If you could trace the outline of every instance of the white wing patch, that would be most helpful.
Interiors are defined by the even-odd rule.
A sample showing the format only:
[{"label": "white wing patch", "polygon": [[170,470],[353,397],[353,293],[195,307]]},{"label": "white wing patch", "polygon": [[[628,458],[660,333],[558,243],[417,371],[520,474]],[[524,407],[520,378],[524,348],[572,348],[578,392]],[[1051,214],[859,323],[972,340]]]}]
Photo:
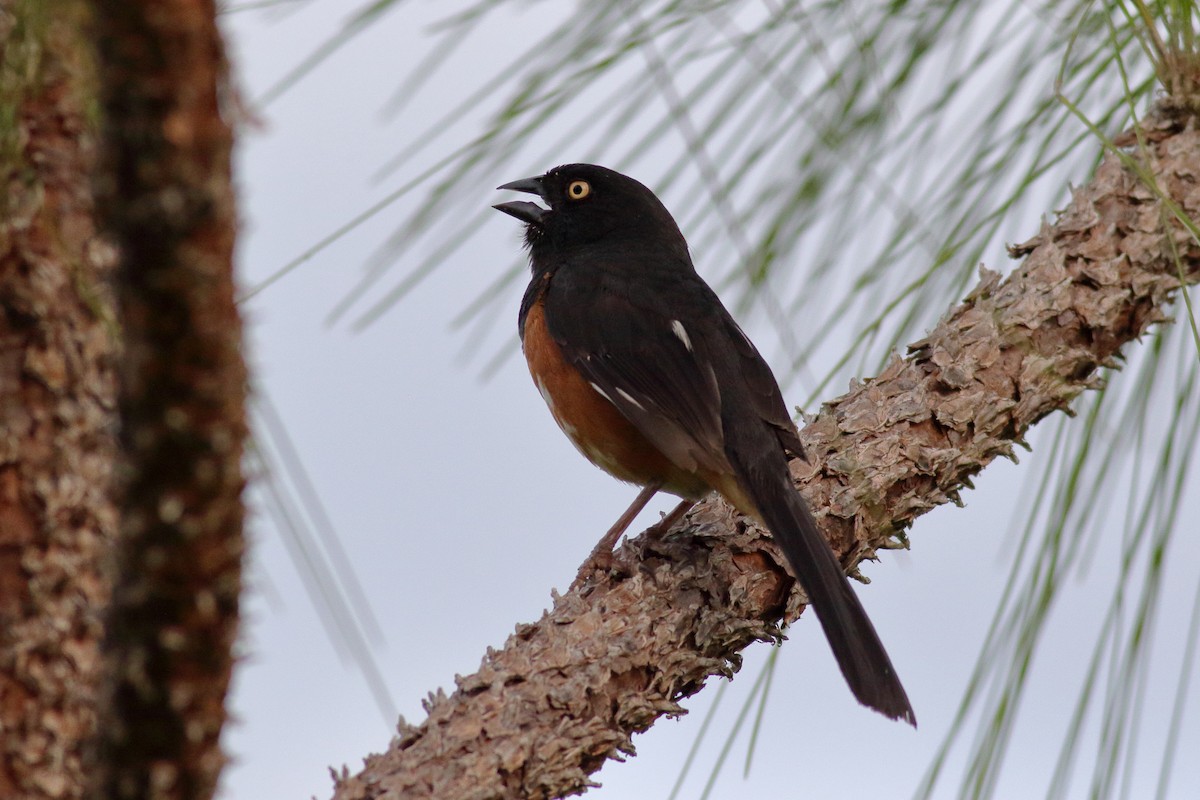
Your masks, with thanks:
[{"label": "white wing patch", "polygon": [[645,411],[645,407],[635,398],[623,389],[617,387],[617,391],[620,396],[640,409]]},{"label": "white wing patch", "polygon": [[[616,392],[624,399],[628,402],[636,406],[644,411],[645,407],[633,396],[619,387],[616,387]],[[589,382],[590,386],[610,403],[616,406],[616,404],[612,397],[599,385],[595,382]]]},{"label": "white wing patch", "polygon": [[685,346],[689,352],[693,352],[693,347],[687,332],[682,323],[678,320],[671,320],[671,330],[675,335]]},{"label": "white wing patch", "polygon": [[610,404],[616,405],[612,398],[607,394],[601,386],[594,382],[589,382],[590,386],[599,394],[607,400]]}]

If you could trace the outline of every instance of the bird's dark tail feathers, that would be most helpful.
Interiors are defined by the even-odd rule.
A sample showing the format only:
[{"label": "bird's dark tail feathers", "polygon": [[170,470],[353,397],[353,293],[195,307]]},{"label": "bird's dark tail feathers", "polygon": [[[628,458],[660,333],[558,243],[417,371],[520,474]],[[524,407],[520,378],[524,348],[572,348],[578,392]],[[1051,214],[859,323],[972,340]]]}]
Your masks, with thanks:
[{"label": "bird's dark tail feathers", "polygon": [[812,515],[801,496],[791,483],[782,451],[775,450],[784,469],[777,464],[764,463],[765,449],[753,448],[758,458],[743,459],[729,453],[742,486],[748,488],[762,520],[769,528],[809,597],[838,664],[855,697],[863,704],[893,719],[901,719],[916,727],[916,719],[905,691],[873,626],[830,547],[819,531]]}]

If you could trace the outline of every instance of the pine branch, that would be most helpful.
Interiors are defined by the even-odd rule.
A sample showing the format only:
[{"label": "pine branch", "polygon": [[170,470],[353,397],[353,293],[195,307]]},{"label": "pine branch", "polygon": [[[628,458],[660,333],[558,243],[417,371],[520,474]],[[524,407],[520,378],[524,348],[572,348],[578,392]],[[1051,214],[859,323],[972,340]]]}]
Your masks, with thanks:
[{"label": "pine branch", "polygon": [[[1009,456],[1031,426],[1098,383],[1098,369],[1117,364],[1121,347],[1166,318],[1165,309],[1180,288],[1180,269],[1190,284],[1200,280],[1200,245],[1118,155],[1109,154],[1059,219],[1011,253],[1025,260],[1008,279],[984,269],[977,287],[902,359],[896,358],[878,375],[825,406],[802,432],[810,463],[793,463],[793,472],[836,551],[851,565],[874,555],[923,512],[951,500],[996,456]],[[753,641],[779,638],[779,625],[798,615],[802,600],[768,536],[712,499],[690,514],[682,532],[663,542],[638,538],[618,552],[629,572],[570,590],[536,623],[519,626],[500,651],[488,651],[477,674],[456,678],[457,691],[430,697],[421,726],[402,725],[386,753],[369,757],[362,773],[337,775],[335,798],[548,798],[582,792],[605,760],[633,752],[631,735],[646,730],[661,716],[682,713],[678,701],[699,691],[708,677],[736,672],[741,650]],[[1200,137],[1190,120],[1159,112],[1144,124],[1149,157],[1131,156],[1184,215],[1200,219]]]}]

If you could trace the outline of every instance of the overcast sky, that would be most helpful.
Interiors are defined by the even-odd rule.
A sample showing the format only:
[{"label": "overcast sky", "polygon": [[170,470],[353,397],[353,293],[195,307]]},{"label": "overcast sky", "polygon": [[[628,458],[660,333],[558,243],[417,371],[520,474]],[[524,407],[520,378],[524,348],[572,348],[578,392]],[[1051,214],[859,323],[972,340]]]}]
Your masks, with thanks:
[{"label": "overcast sky", "polygon": [[[485,383],[479,376],[483,359],[463,360],[465,335],[447,322],[519,256],[521,226],[498,213],[406,300],[361,332],[324,322],[400,219],[399,208],[384,212],[244,305],[252,361],[263,396],[278,410],[329,514],[383,632],[375,654],[394,704],[412,723],[422,720],[421,698],[476,668],[486,647],[501,645],[516,623],[536,619],[635,492],[585,463],[553,424],[519,357],[511,358]],[[747,736],[739,737],[711,797],[907,797],[913,793],[952,720],[1007,578],[1021,476],[1038,465],[1036,452],[990,466],[965,496],[966,508],[942,507],[922,518],[911,533],[913,549],[862,567],[873,583],[859,592],[907,688],[921,725],[917,732],[858,707],[846,688],[813,619],[801,619],[778,652],[778,671],[749,776],[743,777]],[[262,111],[257,125],[242,130],[238,167],[245,225],[238,255],[242,286],[254,286],[413,175],[371,179],[411,132],[470,91],[532,31],[545,29],[572,4],[538,4],[528,14],[495,17],[399,121],[380,115],[396,86],[430,45],[415,20],[433,20],[440,4],[425,4],[388,16]],[[358,768],[362,756],[385,749],[391,732],[360,673],[333,649],[281,535],[260,510],[253,521],[253,556],[242,649],[226,743],[235,763],[225,776],[223,796],[232,800],[329,796],[328,766]],[[1042,796],[1113,579],[1119,535],[1110,535],[1076,590],[1063,596],[1037,659],[999,797]],[[292,13],[245,11],[225,17],[240,86],[249,104],[342,25],[349,10],[343,3],[311,2]],[[637,740],[638,758],[604,767],[594,796],[607,800],[667,797],[721,682],[713,680],[680,721],[663,721]],[[1151,723],[1143,727],[1134,797],[1150,796],[1178,676],[1178,654],[1195,584],[1170,577],[1163,612],[1181,621],[1156,643],[1173,666],[1145,688]],[[752,684],[772,649],[757,645],[724,693],[709,738],[680,797],[698,797]],[[522,283],[505,290],[503,315],[479,347],[488,356],[512,345]],[[1200,797],[1200,760],[1185,755],[1177,761],[1169,797]],[[492,187],[555,165],[523,164],[477,187],[480,209],[504,198]],[[771,360],[781,357],[770,328],[751,311],[741,321]],[[1194,684],[1179,753],[1200,753]],[[1084,747],[1084,770],[1071,796],[1085,797],[1092,750]],[[1200,548],[1192,536],[1173,557],[1196,564]],[[1022,241],[1037,229],[1036,215],[1005,238]],[[963,769],[964,750],[957,748],[945,769],[955,778]],[[430,150],[430,163],[462,142],[449,139]],[[1002,251],[988,257],[991,267],[1008,270]],[[564,150],[555,164],[582,157]],[[952,777],[938,796],[951,796]]]}]

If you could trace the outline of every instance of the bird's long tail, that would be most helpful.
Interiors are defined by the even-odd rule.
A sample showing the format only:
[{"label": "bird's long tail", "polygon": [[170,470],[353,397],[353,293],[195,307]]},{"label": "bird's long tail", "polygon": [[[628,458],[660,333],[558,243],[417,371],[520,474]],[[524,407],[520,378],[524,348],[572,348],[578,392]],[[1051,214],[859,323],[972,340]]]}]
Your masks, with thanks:
[{"label": "bird's long tail", "polygon": [[[810,511],[790,480],[782,450],[773,442],[758,442],[756,447],[728,447],[728,453],[742,488],[747,491],[761,519],[771,531],[808,596],[840,668],[855,697],[862,703],[893,719],[901,719],[916,727],[916,719],[907,696],[884,647],[830,547],[820,532]],[[760,428],[749,435],[772,437],[770,431]],[[738,452],[754,454],[748,458]]]}]

